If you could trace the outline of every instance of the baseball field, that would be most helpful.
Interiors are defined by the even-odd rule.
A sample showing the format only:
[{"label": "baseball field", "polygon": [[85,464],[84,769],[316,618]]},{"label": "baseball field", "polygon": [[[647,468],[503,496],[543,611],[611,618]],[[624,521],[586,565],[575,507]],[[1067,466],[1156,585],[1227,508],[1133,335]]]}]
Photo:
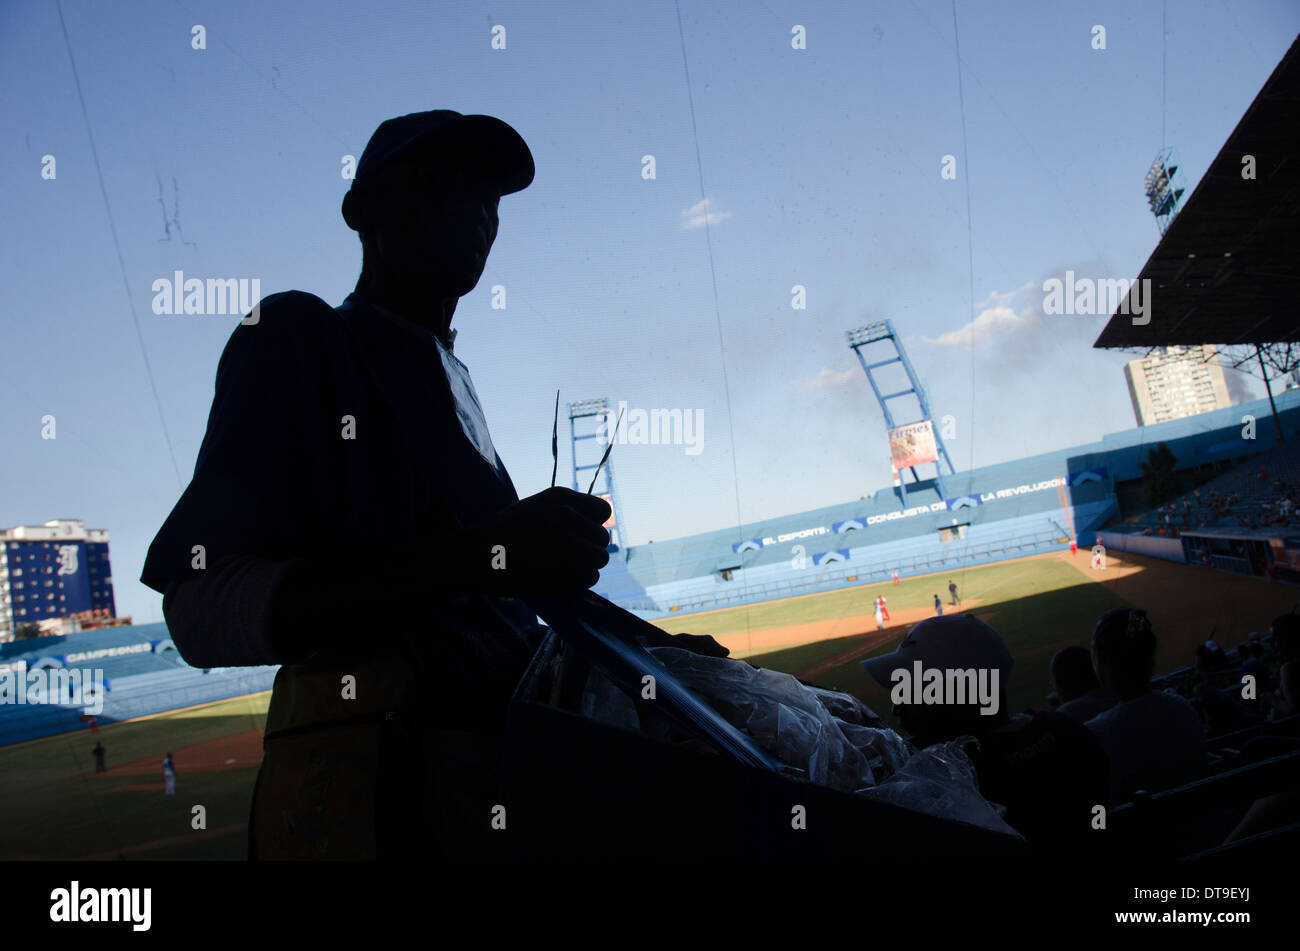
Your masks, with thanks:
[{"label": "baseball field", "polygon": [[[1008,687],[1012,710],[1044,706],[1050,658],[1063,646],[1087,643],[1097,616],[1111,607],[1131,605],[1148,609],[1159,640],[1158,670],[1165,671],[1190,663],[1196,646],[1211,633],[1228,650],[1300,601],[1297,588],[1121,553],[1109,553],[1105,570],[1091,570],[1088,552],[1077,553],[1057,552],[950,572],[665,619],[656,623],[668,631],[711,635],[754,664],[792,673],[811,683],[853,691],[882,716],[889,713],[888,695],[858,664],[861,659],[891,650],[910,625],[933,614],[934,594],[942,598],[946,612],[961,610],[985,619],[1003,635],[1016,659]],[[266,693],[1,748],[0,801],[6,803],[0,829],[0,859],[153,860],[157,859],[244,859],[247,818],[269,697]],[[170,750],[177,770],[176,795],[165,796],[160,761]],[[891,616],[884,631],[877,631],[871,602],[883,593]],[[91,751],[98,741],[105,747],[107,771],[97,775]],[[962,604],[949,607],[948,581],[955,581]],[[195,807],[202,807],[204,828],[196,828]]]}]

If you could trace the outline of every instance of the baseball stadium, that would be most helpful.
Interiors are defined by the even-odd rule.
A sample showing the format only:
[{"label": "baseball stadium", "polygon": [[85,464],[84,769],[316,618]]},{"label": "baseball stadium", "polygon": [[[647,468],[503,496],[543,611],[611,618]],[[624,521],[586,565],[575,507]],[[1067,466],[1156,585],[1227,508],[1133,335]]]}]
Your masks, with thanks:
[{"label": "baseball stadium", "polygon": [[[853,727],[902,744],[908,727],[892,692],[865,662],[895,655],[928,619],[960,615],[999,635],[1011,657],[1003,687],[1009,713],[1034,716],[1068,703],[1060,658],[1088,653],[1097,664],[1099,621],[1124,613],[1123,637],[1152,637],[1152,691],[1175,695],[1199,716],[1207,748],[1196,773],[1166,785],[1127,790],[1106,811],[1104,857],[1254,860],[1292,854],[1300,840],[1300,713],[1292,707],[1300,585],[1300,216],[1300,40],[1293,42],[1192,190],[1183,188],[1172,152],[1162,147],[1141,184],[1160,235],[1135,281],[1113,282],[1093,350],[1125,351],[1151,367],[1182,353],[1192,401],[1214,389],[1200,374],[1222,352],[1254,354],[1266,395],[1184,414],[1151,407],[1129,377],[1137,424],[1093,440],[964,470],[953,463],[950,407],[938,404],[903,341],[915,339],[906,315],[843,321],[832,342],[853,367],[859,436],[888,456],[892,475],[854,499],[647,543],[627,543],[623,513],[633,500],[636,460],[610,448],[627,440],[618,392],[556,404],[556,447],[567,438],[573,488],[609,502],[607,562],[590,591],[628,617],[665,633],[711,636],[774,692],[804,690],[854,711]],[[635,831],[688,857],[844,857],[871,847],[925,858],[1026,857],[1024,839],[968,774],[977,804],[935,791],[934,773],[908,773],[900,759],[873,789],[812,783],[816,754],[804,774],[730,719],[736,712],[690,684],[691,667],[664,678],[665,722],[631,708],[641,674],[633,642],[543,596],[527,607],[550,628],[511,700],[506,746],[514,823],[554,819],[526,848],[564,858],[619,857],[614,829],[624,802],[675,804]],[[0,643],[0,861],[247,861],[253,850],[250,823],[259,776],[265,781],[272,694],[284,696],[280,665],[199,668],[186,662],[165,622],[78,629],[46,627]],[[40,599],[41,560],[90,568],[85,599],[70,609],[113,614],[106,535],[80,536],[71,555],[56,554],[65,521],[0,534],[0,586],[8,634],[22,598]],[[831,816],[805,843],[753,835],[757,822],[788,817],[791,788]],[[331,828],[310,828],[284,810],[279,817],[304,859],[325,858]],[[735,813],[735,823],[712,839],[683,815],[700,802]],[[359,658],[390,638],[391,616],[346,634]],[[673,489],[708,497],[723,494],[698,483]]]},{"label": "baseball stadium", "polygon": [[[944,443],[942,416],[936,416],[891,321],[850,329],[845,336],[886,419],[895,480],[862,499],[698,535],[634,546],[621,545],[618,490],[612,460],[583,459],[601,446],[583,428],[610,415],[607,400],[569,403],[575,489],[581,472],[596,470],[612,507],[610,561],[594,591],[666,631],[712,635],[738,658],[824,688],[850,692],[877,712],[889,711],[889,697],[859,662],[892,650],[910,627],[940,610],[973,614],[998,629],[1015,657],[1008,695],[1013,710],[1041,708],[1050,689],[1050,662],[1059,649],[1088,644],[1095,619],[1114,607],[1141,607],[1158,633],[1157,672],[1171,689],[1191,689],[1198,648],[1209,638],[1229,651],[1258,640],[1273,619],[1300,604],[1300,517],[1285,500],[1300,490],[1300,388],[1216,411],[1110,433],[1103,440],[970,471],[954,470]],[[21,804],[21,821],[0,824],[0,859],[242,859],[275,667],[194,670],[181,659],[164,624],[155,623],[0,644],[0,668],[8,672],[103,669],[98,711],[71,702],[0,706],[0,797]],[[1157,282],[1156,301],[1178,320],[1139,325],[1118,308],[1096,346],[1134,348],[1300,341],[1295,311],[1295,166],[1281,161],[1262,176],[1288,197],[1266,208],[1243,207],[1231,184],[1244,139],[1277,141],[1276,156],[1295,155],[1296,126],[1283,105],[1300,97],[1300,63],[1292,46],[1198,188],[1181,206],[1141,274]],[[1295,780],[1295,753],[1241,766],[1237,752],[1263,721],[1248,718],[1210,739],[1217,765],[1194,789],[1165,791],[1158,802],[1121,807],[1176,823],[1190,814],[1230,813]],[[1157,507],[1143,494],[1147,466],[1156,446],[1172,452],[1179,490]],[[159,806],[158,760],[170,752],[186,795]],[[205,831],[178,836],[192,793],[208,805]],[[1293,826],[1248,843],[1262,851],[1296,840]],[[108,751],[103,770],[86,768],[93,741]],[[1240,667],[1215,672],[1215,685],[1231,690]],[[882,373],[901,373],[901,389],[886,394]],[[1240,498],[1236,516],[1213,503],[1230,494]],[[1295,717],[1266,726],[1295,735]],[[1281,513],[1267,526],[1245,513]],[[1217,249],[1233,247],[1229,265]]]}]

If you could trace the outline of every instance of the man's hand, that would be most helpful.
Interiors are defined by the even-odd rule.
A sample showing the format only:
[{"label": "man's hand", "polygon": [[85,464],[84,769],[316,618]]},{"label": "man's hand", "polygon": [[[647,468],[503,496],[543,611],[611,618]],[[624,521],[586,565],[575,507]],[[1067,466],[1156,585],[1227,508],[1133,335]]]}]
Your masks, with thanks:
[{"label": "man's hand", "polygon": [[567,594],[590,588],[598,581],[600,569],[608,563],[609,532],[602,526],[612,513],[610,506],[601,498],[585,495],[566,488],[554,487],[515,503],[470,531],[469,550],[471,576],[485,593],[509,597],[524,597],[540,594]]}]

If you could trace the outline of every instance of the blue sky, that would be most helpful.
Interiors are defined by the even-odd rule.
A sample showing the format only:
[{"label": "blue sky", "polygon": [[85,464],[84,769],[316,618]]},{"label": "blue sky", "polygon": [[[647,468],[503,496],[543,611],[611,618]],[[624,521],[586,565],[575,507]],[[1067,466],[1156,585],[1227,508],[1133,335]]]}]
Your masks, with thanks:
[{"label": "blue sky", "polygon": [[[682,34],[673,3],[386,3],[374,20],[356,3],[63,2],[63,16],[90,123],[83,115],[56,4],[16,0],[0,5],[0,173],[5,242],[0,274],[8,293],[0,340],[6,383],[0,418],[0,526],[71,517],[110,531],[119,612],[160,620],[160,598],[137,582],[146,548],[189,477],[205,427],[216,362],[237,318],[154,316],[151,283],[180,269],[189,277],[259,278],[263,295],[296,287],[338,304],[355,283],[361,249],[340,218],[343,155],[358,155],[382,118],[433,107],[498,115],[522,132],[538,163],[534,185],[501,201],[501,231],[481,283],[457,308],[457,353],[470,366],[498,448],[523,496],[549,484],[551,401],[604,396],[637,407],[703,411],[703,451],[689,455],[682,446],[620,445],[614,449],[627,541],[636,544],[856,498],[890,483],[883,420],[843,333],[873,319],[892,318],[939,414],[956,418],[949,449],[959,470],[1080,443],[1134,424],[1121,367],[1132,355],[1091,350],[1104,317],[1042,317],[1041,282],[1068,269],[1099,278],[1134,278],[1159,238],[1140,186],[1164,135],[1193,186],[1300,28],[1300,7],[1286,1],[1169,3],[1165,105],[1162,112],[1161,3],[956,2],[964,111],[959,94],[952,5],[921,0],[868,3],[681,3]],[[791,309],[792,285],[807,287],[807,310]],[[206,27],[207,49],[191,49],[192,25]],[[941,178],[942,156],[956,157],[957,181]],[[41,418],[56,416],[57,439],[41,439]],[[807,49],[791,49],[793,25],[806,27]],[[1106,27],[1106,50],[1091,49],[1094,24]],[[93,134],[108,200],[106,208],[89,142]],[[57,178],[42,179],[42,156],[55,155]],[[493,285],[506,287],[506,309],[490,307]],[[493,26],[505,26],[506,49],[491,49]],[[656,179],[641,177],[645,154],[655,156]]]}]

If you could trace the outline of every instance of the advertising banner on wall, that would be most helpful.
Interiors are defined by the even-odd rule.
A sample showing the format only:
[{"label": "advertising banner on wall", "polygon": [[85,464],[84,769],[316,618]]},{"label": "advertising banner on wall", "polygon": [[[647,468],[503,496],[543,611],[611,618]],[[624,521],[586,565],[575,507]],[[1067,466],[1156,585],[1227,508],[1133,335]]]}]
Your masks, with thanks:
[{"label": "advertising banner on wall", "polygon": [[919,422],[893,428],[888,430],[892,465],[895,470],[901,470],[925,463],[936,462],[938,458],[936,443],[932,423],[929,419]]}]

